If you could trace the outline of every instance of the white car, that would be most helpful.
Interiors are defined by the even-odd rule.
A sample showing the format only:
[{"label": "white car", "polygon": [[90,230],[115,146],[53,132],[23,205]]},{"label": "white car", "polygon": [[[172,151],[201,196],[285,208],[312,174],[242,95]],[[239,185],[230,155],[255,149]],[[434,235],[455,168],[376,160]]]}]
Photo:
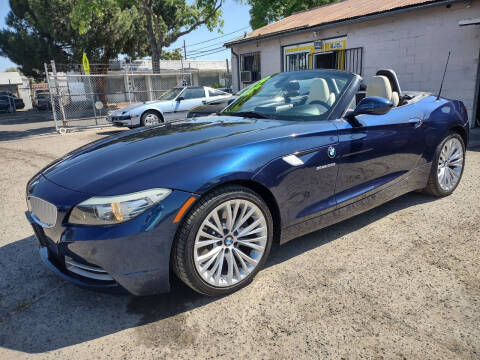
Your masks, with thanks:
[{"label": "white car", "polygon": [[227,99],[233,95],[210,87],[194,86],[188,86],[186,87],[179,87],[170,89],[160,96],[158,100],[145,102],[128,106],[122,109],[117,110],[109,114],[108,119],[113,125],[126,127],[149,126],[168,121],[185,119],[190,109],[213,100]]}]

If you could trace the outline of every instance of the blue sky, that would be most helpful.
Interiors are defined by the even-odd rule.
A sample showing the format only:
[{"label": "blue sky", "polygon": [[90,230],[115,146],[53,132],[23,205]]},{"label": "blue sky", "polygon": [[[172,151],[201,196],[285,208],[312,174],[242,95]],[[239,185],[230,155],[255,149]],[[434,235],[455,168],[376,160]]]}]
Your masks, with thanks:
[{"label": "blue sky", "polygon": [[[244,31],[251,31],[249,24],[250,17],[249,12],[249,6],[243,5],[234,0],[227,0],[223,7],[223,16],[225,24],[222,30],[225,36],[202,44],[196,44],[223,35],[215,31],[210,33],[204,26],[183,37],[170,48],[183,47],[183,40],[185,39],[187,46],[187,55],[198,56],[205,55],[197,59],[212,60],[223,60],[230,57],[230,50],[226,50],[208,55],[208,52],[212,52],[222,45],[222,42],[229,40],[242,35]],[[0,0],[0,26],[2,29],[5,25],[5,18],[10,9],[8,0]],[[7,67],[17,66],[8,59],[0,56],[0,72],[4,71]],[[240,29],[244,29],[229,35],[225,35]],[[79,58],[79,63],[82,61]]]}]

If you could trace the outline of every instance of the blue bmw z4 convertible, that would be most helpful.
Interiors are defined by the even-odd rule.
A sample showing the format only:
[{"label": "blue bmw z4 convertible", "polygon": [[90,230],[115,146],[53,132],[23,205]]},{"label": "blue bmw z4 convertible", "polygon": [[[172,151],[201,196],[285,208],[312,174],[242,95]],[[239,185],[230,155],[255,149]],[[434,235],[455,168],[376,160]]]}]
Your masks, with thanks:
[{"label": "blue bmw z4 convertible", "polygon": [[42,259],[58,275],[78,285],[91,288],[122,288],[135,295],[146,295],[170,291],[169,277],[172,271],[191,288],[206,295],[216,296],[233,292],[249,284],[265,262],[273,242],[283,243],[351,217],[411,191],[422,190],[435,196],[447,196],[455,190],[462,176],[469,129],[466,109],[463,103],[420,92],[402,92],[394,71],[383,70],[369,80],[367,88],[361,86],[362,78],[356,74],[332,70],[308,70],[277,74],[259,81],[218,115],[175,122],[123,132],[87,145],[70,153],[46,167],[30,180],[27,186],[27,216],[38,239]]}]

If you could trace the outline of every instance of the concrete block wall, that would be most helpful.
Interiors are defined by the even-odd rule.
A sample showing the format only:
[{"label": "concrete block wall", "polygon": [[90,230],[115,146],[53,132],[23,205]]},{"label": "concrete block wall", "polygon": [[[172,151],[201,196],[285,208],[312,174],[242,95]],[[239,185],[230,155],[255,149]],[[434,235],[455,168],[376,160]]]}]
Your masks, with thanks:
[{"label": "concrete block wall", "polygon": [[[458,22],[463,19],[480,17],[480,1],[455,2],[448,9],[445,5],[414,10],[400,14],[352,24],[333,27],[317,31],[319,39],[323,39],[347,35],[347,48],[363,47],[363,69],[362,74],[366,82],[381,68],[392,68],[397,72],[403,90],[416,90],[438,92],[448,52],[452,51],[450,62],[445,82],[443,96],[462,100],[467,107],[472,126],[473,122],[472,117],[480,50],[480,26],[459,27]],[[313,31],[235,46],[234,50],[239,54],[256,51],[261,51],[261,73],[262,77],[281,71],[281,46],[313,41]],[[233,79],[236,84],[236,66],[233,66]]]}]

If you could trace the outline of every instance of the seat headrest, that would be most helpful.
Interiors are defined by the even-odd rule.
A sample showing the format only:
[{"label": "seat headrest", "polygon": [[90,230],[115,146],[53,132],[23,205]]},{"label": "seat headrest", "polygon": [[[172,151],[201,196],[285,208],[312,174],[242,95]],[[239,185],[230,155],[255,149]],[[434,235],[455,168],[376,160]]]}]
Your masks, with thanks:
[{"label": "seat headrest", "polygon": [[310,92],[308,98],[307,103],[317,100],[324,102],[328,101],[330,97],[330,93],[329,89],[328,84],[325,79],[321,78],[317,78],[312,81],[310,88]]},{"label": "seat headrest", "polygon": [[383,76],[374,76],[368,84],[367,88],[367,92],[366,96],[368,97],[375,96],[384,98],[390,101],[392,100],[392,89],[389,81],[387,77]]},{"label": "seat headrest", "polygon": [[402,97],[402,93],[397,75],[395,71],[391,69],[382,69],[377,71],[376,75],[379,76],[386,76],[389,81],[393,92],[397,92],[399,96],[399,98]]},{"label": "seat headrest", "polygon": [[395,108],[396,107],[398,106],[400,102],[400,98],[398,92],[394,91],[392,93],[392,102]]}]

